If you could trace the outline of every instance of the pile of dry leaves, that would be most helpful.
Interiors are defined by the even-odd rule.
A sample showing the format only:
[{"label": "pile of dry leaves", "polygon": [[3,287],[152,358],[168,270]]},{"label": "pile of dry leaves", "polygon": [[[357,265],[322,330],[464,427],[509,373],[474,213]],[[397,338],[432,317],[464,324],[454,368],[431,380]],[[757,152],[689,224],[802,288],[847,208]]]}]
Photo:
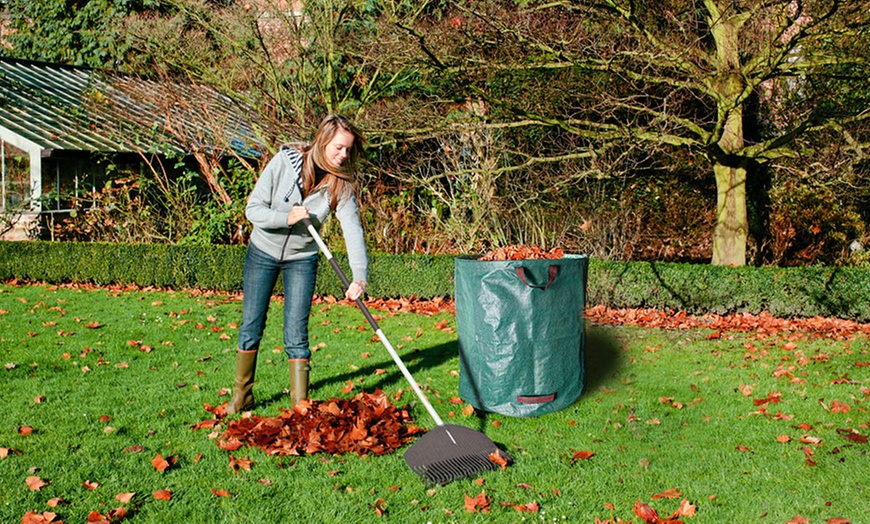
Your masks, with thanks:
[{"label": "pile of dry leaves", "polygon": [[530,245],[509,245],[489,251],[477,259],[480,261],[495,261],[516,260],[539,259],[560,259],[564,257],[564,252],[562,248],[554,248],[549,251],[545,251],[538,246]]},{"label": "pile of dry leaves", "polygon": [[[226,430],[218,437],[218,444],[223,450],[233,451],[245,446],[257,447],[272,455],[298,455],[322,452],[332,454],[355,453],[361,456],[385,454],[404,446],[425,430],[410,424],[410,417],[406,410],[394,407],[384,393],[379,390],[373,394],[361,393],[350,399],[333,398],[326,401],[309,400],[301,402],[293,409],[281,410],[281,415],[274,417],[247,416],[240,419],[230,421]],[[196,427],[213,427],[226,416],[224,404],[215,408],[205,407],[215,415],[214,419],[200,423]]]}]

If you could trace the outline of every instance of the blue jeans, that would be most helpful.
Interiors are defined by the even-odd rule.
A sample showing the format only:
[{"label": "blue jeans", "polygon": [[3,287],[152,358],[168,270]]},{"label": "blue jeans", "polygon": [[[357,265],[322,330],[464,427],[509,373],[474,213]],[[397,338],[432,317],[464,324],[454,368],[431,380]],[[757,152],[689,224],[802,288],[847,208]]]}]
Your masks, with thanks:
[{"label": "blue jeans", "polygon": [[247,351],[258,350],[264,331],[271,298],[279,273],[283,273],[284,291],[284,350],[289,359],[308,359],[311,355],[308,338],[308,325],[317,272],[318,259],[317,255],[298,260],[279,261],[263,252],[251,244],[247,250],[244,269],[243,319],[239,335],[239,349]]}]

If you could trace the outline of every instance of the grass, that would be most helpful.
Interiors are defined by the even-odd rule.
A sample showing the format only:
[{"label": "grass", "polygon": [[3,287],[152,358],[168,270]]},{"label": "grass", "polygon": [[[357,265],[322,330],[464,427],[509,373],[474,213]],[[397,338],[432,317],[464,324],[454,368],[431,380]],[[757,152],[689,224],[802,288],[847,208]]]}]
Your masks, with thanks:
[{"label": "grass", "polygon": [[[454,318],[450,315],[383,314],[378,322],[446,422],[480,430],[515,456],[515,465],[429,490],[405,464],[401,452],[379,457],[333,456],[272,457],[249,447],[230,453],[220,450],[208,430],[192,430],[192,425],[211,416],[203,407],[228,400],[220,391],[231,386],[241,301],[229,295],[1,285],[0,290],[0,360],[2,364],[0,449],[10,450],[0,461],[0,522],[20,522],[27,511],[53,511],[66,523],[86,522],[89,514],[124,506],[131,510],[124,522],[259,523],[303,519],[308,522],[595,522],[595,518],[641,522],[631,509],[637,501],[651,505],[662,517],[673,513],[685,497],[698,509],[686,523],[788,522],[799,515],[818,523],[834,518],[870,523],[870,445],[842,437],[848,427],[868,435],[870,395],[870,343],[866,338],[838,341],[788,334],[768,337],[731,333],[711,339],[707,330],[668,331],[635,327],[588,326],[585,394],[571,407],[539,418],[462,415],[463,405],[449,402],[457,395],[459,364]],[[433,424],[357,309],[344,305],[316,305],[311,320],[313,361],[311,397],[320,400],[380,389],[393,396],[400,388],[420,425]],[[280,346],[280,311],[272,312],[259,362],[256,414],[274,416],[286,405],[287,370]],[[465,499],[484,492],[490,500],[489,513],[465,511]],[[252,459],[252,469],[234,472],[229,466],[229,455]],[[175,462],[161,474],[150,462],[158,454]],[[24,482],[31,475],[50,483],[36,492]],[[171,501],[156,500],[153,491],[170,489]],[[520,512],[513,506],[538,503],[538,512]],[[114,498],[120,493],[136,493],[126,505]],[[681,494],[675,498],[653,497],[673,488]],[[593,451],[590,459],[573,460],[577,451]],[[52,509],[47,503],[58,496],[65,501]],[[32,426],[33,434],[19,434],[22,426]],[[445,319],[453,331],[434,326]],[[342,393],[350,380],[354,390]]]}]

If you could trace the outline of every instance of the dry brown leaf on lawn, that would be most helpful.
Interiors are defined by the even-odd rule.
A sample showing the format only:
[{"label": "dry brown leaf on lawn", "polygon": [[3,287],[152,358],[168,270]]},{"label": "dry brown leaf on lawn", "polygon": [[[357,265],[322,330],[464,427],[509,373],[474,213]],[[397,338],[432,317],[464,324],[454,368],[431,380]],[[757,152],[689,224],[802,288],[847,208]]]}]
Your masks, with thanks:
[{"label": "dry brown leaf on lawn", "polygon": [[502,469],[506,469],[507,465],[507,458],[501,455],[498,449],[497,449],[488,456],[489,460],[500,466]]},{"label": "dry brown leaf on lawn", "polygon": [[678,498],[684,495],[676,488],[672,488],[667,490],[666,490],[656,494],[651,497],[654,500],[662,498],[671,499]]},{"label": "dry brown leaf on lawn", "polygon": [[47,511],[42,513],[38,513],[34,511],[28,511],[22,518],[21,524],[43,524],[60,523],[60,520],[56,520],[57,516],[55,513]]},{"label": "dry brown leaf on lawn", "polygon": [[162,500],[166,501],[171,500],[171,490],[165,489],[160,489],[162,490],[157,490],[153,492],[152,496],[157,500]]},{"label": "dry brown leaf on lawn", "polygon": [[514,505],[514,509],[520,512],[535,513],[539,510],[539,506],[535,500],[531,502],[526,504],[518,504]]},{"label": "dry brown leaf on lawn", "polygon": [[212,429],[220,424],[220,420],[216,419],[207,419],[191,426],[191,429],[195,430],[200,429]]},{"label": "dry brown leaf on lawn", "polygon": [[572,456],[571,464],[572,464],[582,460],[586,460],[594,456],[594,452],[590,451],[576,451]]},{"label": "dry brown leaf on lawn", "polygon": [[15,454],[21,454],[21,451],[18,450],[13,448],[6,448],[0,447],[0,459],[5,458],[10,455]]},{"label": "dry brown leaf on lawn", "polygon": [[43,481],[40,477],[36,476],[29,476],[25,479],[25,483],[27,484],[31,491],[40,491],[42,487],[44,487],[50,484],[50,481]]},{"label": "dry brown leaf on lawn", "polygon": [[95,490],[99,485],[99,483],[90,481],[89,479],[88,479],[81,484],[89,490]]},{"label": "dry brown leaf on lawn", "polygon": [[152,460],[151,462],[157,471],[162,472],[166,470],[170,466],[169,462],[165,459],[158,453]]},{"label": "dry brown leaf on lawn", "polygon": [[845,439],[855,443],[862,444],[868,443],[868,437],[860,434],[857,430],[850,428],[837,428],[837,433]]},{"label": "dry brown leaf on lawn", "polygon": [[231,437],[226,440],[218,440],[218,446],[222,449],[226,451],[233,451],[239,449],[243,444],[238,438]]},{"label": "dry brown leaf on lawn", "polygon": [[760,406],[765,405],[771,403],[778,403],[781,401],[782,393],[773,391],[769,393],[768,397],[761,399],[753,399],[755,405]]},{"label": "dry brown leaf on lawn", "polygon": [[847,413],[851,410],[851,406],[849,404],[836,400],[831,403],[830,410],[833,413]]},{"label": "dry brown leaf on lawn", "polygon": [[115,499],[119,501],[123,504],[126,504],[130,502],[135,495],[135,492],[128,492],[126,493],[121,493],[117,495],[116,495]]},{"label": "dry brown leaf on lawn", "polygon": [[114,523],[122,520],[127,517],[128,513],[127,509],[123,507],[119,507],[109,511],[107,515],[107,519],[110,523]]},{"label": "dry brown leaf on lawn", "polygon": [[644,523],[651,524],[658,524],[659,518],[657,512],[653,508],[643,502],[642,504],[639,500],[634,504],[633,509],[634,513],[643,520]]},{"label": "dry brown leaf on lawn", "polygon": [[465,499],[464,507],[467,512],[474,513],[480,511],[488,513],[490,508],[491,500],[486,495],[484,490],[481,493],[474,497],[470,497],[466,494],[464,495]]},{"label": "dry brown leaf on lawn", "polygon": [[669,520],[675,519],[681,517],[693,517],[696,513],[697,507],[689,502],[689,500],[684,498],[681,502],[680,506],[674,514],[670,516]]},{"label": "dry brown leaf on lawn", "polygon": [[386,505],[386,501],[382,498],[378,498],[373,507],[376,514],[380,517],[384,516],[387,512],[385,505]]},{"label": "dry brown leaf on lawn", "polygon": [[250,471],[253,462],[246,456],[243,458],[237,459],[230,455],[229,458],[229,466],[233,471],[233,473],[238,473],[239,469],[244,469]]}]

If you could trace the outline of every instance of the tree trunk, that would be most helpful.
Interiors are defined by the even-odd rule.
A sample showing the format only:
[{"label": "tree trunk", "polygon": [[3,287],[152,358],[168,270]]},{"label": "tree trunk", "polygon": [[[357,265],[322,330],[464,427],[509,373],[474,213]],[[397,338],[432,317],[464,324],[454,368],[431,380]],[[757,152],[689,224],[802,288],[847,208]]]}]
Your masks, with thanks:
[{"label": "tree trunk", "polygon": [[713,246],[712,265],[719,265],[744,266],[746,261],[746,249],[748,226],[746,199],[746,169],[742,166],[729,166],[722,163],[716,163],[714,167],[717,189],[717,222],[713,237]]},{"label": "tree trunk", "polygon": [[743,124],[743,106],[740,99],[745,87],[745,81],[740,74],[740,62],[738,41],[739,29],[742,22],[738,19],[721,17],[719,7],[710,0],[706,4],[715,18],[710,20],[717,49],[717,74],[713,82],[718,108],[718,120],[723,123],[721,133],[711,156],[717,189],[717,222],[713,236],[712,265],[744,266],[746,262],[746,245],[748,234],[748,223],[746,197],[746,176],[747,172],[745,160],[739,154],[745,147]]}]

